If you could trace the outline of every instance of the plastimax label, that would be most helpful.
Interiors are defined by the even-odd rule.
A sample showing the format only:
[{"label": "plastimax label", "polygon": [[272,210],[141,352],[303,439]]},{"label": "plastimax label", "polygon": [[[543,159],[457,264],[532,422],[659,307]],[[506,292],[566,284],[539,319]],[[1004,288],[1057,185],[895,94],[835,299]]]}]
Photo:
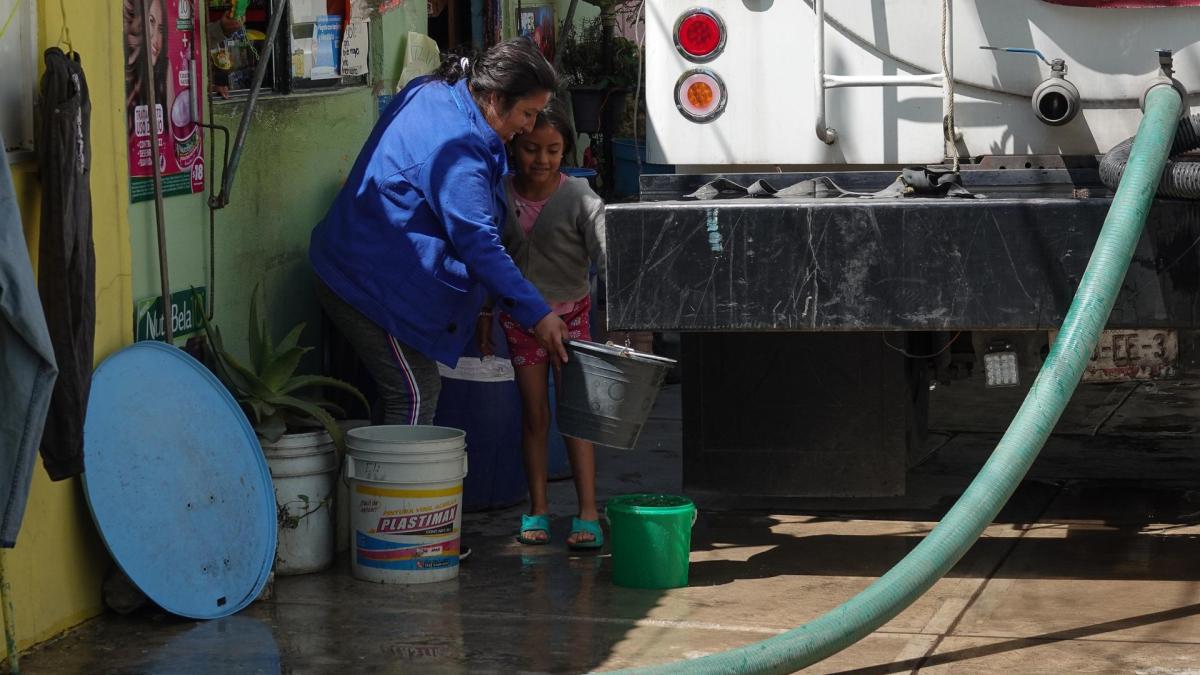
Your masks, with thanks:
[{"label": "plastimax label", "polygon": [[425,513],[406,515],[384,516],[379,519],[376,529],[377,534],[443,534],[453,531],[458,506],[456,504],[449,507]]}]

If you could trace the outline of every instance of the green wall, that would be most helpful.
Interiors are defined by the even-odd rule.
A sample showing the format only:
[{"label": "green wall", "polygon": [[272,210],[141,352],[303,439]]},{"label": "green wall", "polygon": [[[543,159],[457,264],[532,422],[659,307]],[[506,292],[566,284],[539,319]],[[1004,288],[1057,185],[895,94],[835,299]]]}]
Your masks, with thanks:
[{"label": "green wall", "polygon": [[[228,206],[215,212],[215,279],[213,285],[215,319],[234,355],[246,357],[250,294],[258,283],[263,287],[267,321],[276,339],[301,320],[309,323],[303,342],[316,347],[319,337],[319,310],[312,292],[312,275],[306,258],[310,231],[324,214],[349,171],[377,116],[375,98],[367,86],[326,93],[261,98],[256,106]],[[205,194],[171,197],[165,200],[169,268],[172,291],[209,285],[209,221]],[[134,302],[159,295],[160,287],[153,201],[130,205]],[[235,132],[242,113],[242,102],[221,102],[214,107],[215,122]],[[221,142],[218,134],[217,162],[210,162],[209,177],[219,188]]]},{"label": "green wall", "polygon": [[[394,91],[396,82],[403,67],[403,56],[409,31],[427,35],[427,4],[423,2],[407,2],[402,7],[382,16],[382,21],[374,22],[380,25],[378,31],[382,33],[383,50],[372,51],[372,67],[378,90],[388,94]],[[380,67],[376,68],[374,57],[378,58]]]},{"label": "green wall", "polygon": [[[207,267],[207,210],[205,206],[206,193],[164,198],[164,217],[168,255],[168,269],[172,292],[194,286],[204,286]],[[153,200],[129,205],[129,212],[132,264],[132,298],[135,305],[142,300],[159,296],[161,292],[155,210]],[[133,315],[127,319],[132,325]]]},{"label": "green wall", "polygon": [[[309,323],[302,343],[319,347],[320,311],[313,292],[313,277],[306,257],[310,232],[324,214],[352,166],[377,117],[377,94],[391,93],[400,70],[408,31],[426,32],[425,3],[410,3],[371,22],[371,85],[328,92],[264,97],[256,105],[228,206],[216,211],[215,224],[215,321],[221,326],[226,345],[236,355],[246,358],[250,295],[257,284],[262,286],[265,302],[261,307],[276,340],[300,320]],[[171,197],[165,200],[169,268],[172,291],[210,284],[208,192],[195,195]],[[160,294],[155,218],[153,201],[129,206],[132,251],[133,297],[135,302]],[[214,107],[215,122],[235,134],[245,101],[220,101]],[[221,138],[219,134],[215,156],[207,156],[210,181],[220,187]],[[210,151],[207,137],[203,149]]]},{"label": "green wall", "polygon": [[[215,245],[215,318],[235,355],[245,355],[251,291],[261,283],[268,325],[276,340],[301,320],[309,323],[301,343],[316,346],[319,340],[320,312],[313,293],[313,279],[307,255],[310,232],[325,213],[348,174],[376,118],[375,100],[368,88],[361,87],[328,94],[287,96],[262,100],[257,104],[227,208],[217,211]],[[235,129],[241,114],[241,107],[229,103],[216,108],[216,122]]]}]

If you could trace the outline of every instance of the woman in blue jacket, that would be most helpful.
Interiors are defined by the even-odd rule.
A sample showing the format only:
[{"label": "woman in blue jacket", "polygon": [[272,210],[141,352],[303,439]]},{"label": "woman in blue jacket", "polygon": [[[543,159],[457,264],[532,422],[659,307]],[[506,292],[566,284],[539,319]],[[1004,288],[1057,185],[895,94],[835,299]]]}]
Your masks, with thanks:
[{"label": "woman in blue jacket", "polygon": [[505,144],[515,135],[530,130],[558,84],[554,69],[527,39],[502,42],[475,59],[449,56],[436,73],[407,85],[384,111],[329,212],[312,233],[309,256],[318,278],[318,294],[326,311],[358,353],[379,387],[386,424],[431,424],[441,386],[436,361],[454,366],[474,333],[486,296],[491,295],[504,311],[529,328],[553,355],[565,362],[567,327],[512,262],[500,241],[507,210],[502,179],[508,170]]}]

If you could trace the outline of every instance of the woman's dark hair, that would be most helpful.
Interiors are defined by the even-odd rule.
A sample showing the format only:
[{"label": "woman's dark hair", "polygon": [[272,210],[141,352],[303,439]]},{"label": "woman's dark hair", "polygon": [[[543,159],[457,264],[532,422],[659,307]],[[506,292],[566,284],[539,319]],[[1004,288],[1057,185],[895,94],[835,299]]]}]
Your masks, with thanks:
[{"label": "woman's dark hair", "polygon": [[[137,26],[141,32],[142,42],[135,53],[129,44],[125,44],[125,67],[127,126],[129,130],[133,131],[136,105],[148,105],[148,86],[145,80],[145,62],[152,57],[152,36],[148,25],[144,25],[140,1],[135,8],[126,7],[123,13],[123,19],[126,25],[125,30],[129,31],[131,26]],[[167,85],[169,62],[167,51],[168,38],[165,0],[152,0],[151,5],[157,5],[163,19],[158,26],[161,49],[158,60],[153,64],[153,79],[151,84],[154,88],[156,101],[169,114],[167,96]]]},{"label": "woman's dark hair", "polygon": [[538,114],[534,129],[548,125],[559,132],[563,139],[563,158],[574,158],[576,135],[571,121],[567,115],[561,101],[552,97],[547,106]]},{"label": "woman's dark hair", "polygon": [[515,38],[497,44],[481,54],[451,53],[446,55],[432,78],[453,84],[465,78],[471,87],[472,93],[477,103],[484,104],[492,92],[499,95],[502,112],[506,112],[520,99],[547,92],[556,92],[560,83],[553,67],[528,38]]}]

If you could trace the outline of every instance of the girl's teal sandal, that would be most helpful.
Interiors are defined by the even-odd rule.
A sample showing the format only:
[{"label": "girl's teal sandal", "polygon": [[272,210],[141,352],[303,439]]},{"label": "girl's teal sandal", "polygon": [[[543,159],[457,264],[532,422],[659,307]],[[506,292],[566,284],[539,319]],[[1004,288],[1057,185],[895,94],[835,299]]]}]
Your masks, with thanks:
[{"label": "girl's teal sandal", "polygon": [[[526,545],[544,545],[549,543],[550,539],[550,525],[548,516],[544,514],[531,516],[523,514],[521,521],[521,528],[516,539],[519,542]],[[545,538],[539,539],[534,539],[526,537],[526,532],[540,532],[545,532]]]},{"label": "girl's teal sandal", "polygon": [[579,551],[600,549],[604,543],[604,536],[602,530],[598,521],[583,520],[577,517],[573,517],[570,534],[573,535],[581,533],[591,534],[594,538],[590,541],[584,541],[576,543],[569,543],[568,545],[571,550]]}]

